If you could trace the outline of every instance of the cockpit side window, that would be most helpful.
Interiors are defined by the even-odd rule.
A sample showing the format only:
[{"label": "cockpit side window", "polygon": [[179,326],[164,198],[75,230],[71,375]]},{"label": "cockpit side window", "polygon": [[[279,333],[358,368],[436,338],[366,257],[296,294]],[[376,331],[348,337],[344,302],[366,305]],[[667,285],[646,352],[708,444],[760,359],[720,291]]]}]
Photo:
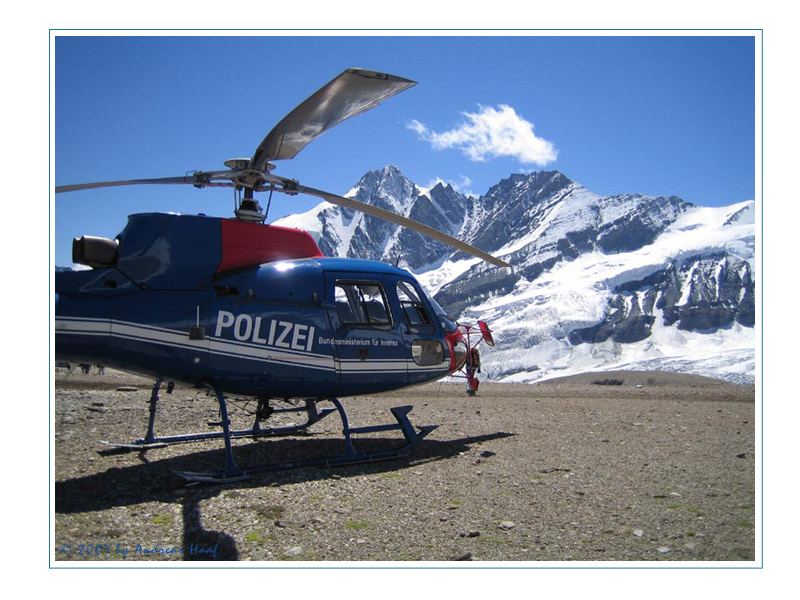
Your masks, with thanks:
[{"label": "cockpit side window", "polygon": [[433,333],[435,326],[428,311],[415,288],[408,283],[403,281],[398,281],[396,290],[398,298],[406,323],[412,331],[422,333]]},{"label": "cockpit side window", "polygon": [[391,315],[382,286],[378,283],[366,282],[353,282],[337,281],[335,287],[335,303],[340,323],[346,327],[382,329],[391,329],[392,325]]}]

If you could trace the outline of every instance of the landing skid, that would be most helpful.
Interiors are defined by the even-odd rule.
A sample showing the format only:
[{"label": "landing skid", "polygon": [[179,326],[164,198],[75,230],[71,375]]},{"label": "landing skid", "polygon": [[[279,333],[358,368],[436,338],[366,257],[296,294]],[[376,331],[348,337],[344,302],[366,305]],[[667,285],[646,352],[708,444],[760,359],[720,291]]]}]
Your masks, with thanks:
[{"label": "landing skid", "polygon": [[[362,427],[350,427],[346,413],[340,401],[334,397],[306,400],[304,406],[274,409],[260,401],[253,427],[247,430],[230,430],[226,399],[223,394],[209,385],[219,404],[221,432],[204,433],[158,437],[154,434],[155,415],[161,382],[156,380],[151,394],[150,405],[150,419],[146,436],[131,443],[103,443],[117,448],[143,450],[162,447],[172,444],[219,438],[224,439],[226,459],[224,469],[212,472],[192,472],[184,471],[175,473],[190,482],[208,482],[215,483],[239,481],[257,474],[302,468],[338,466],[390,460],[406,456],[415,445],[438,426],[414,427],[407,418],[413,406],[403,406],[390,408],[397,423],[385,425]],[[338,412],[343,426],[345,453],[339,456],[249,466],[243,469],[238,467],[233,456],[231,440],[238,438],[296,434],[300,433],[334,411]],[[389,449],[375,452],[356,451],[353,441],[354,435],[391,431],[400,430],[405,438],[405,444]],[[277,413],[306,411],[307,421],[299,425],[271,428],[260,426],[260,420]],[[316,402],[326,399],[336,407],[317,410]]]},{"label": "landing skid", "polygon": [[[238,467],[235,462],[231,445],[232,433],[228,431],[226,400],[220,392],[213,390],[218,400],[222,417],[223,435],[225,440],[226,462],[224,470],[213,472],[176,472],[176,474],[190,482],[205,482],[218,483],[238,481],[257,474],[302,468],[338,466],[374,462],[394,459],[407,456],[412,447],[437,427],[427,426],[416,428],[408,420],[408,413],[412,410],[412,406],[393,407],[391,411],[397,421],[396,424],[355,428],[350,428],[346,413],[340,401],[334,397],[327,398],[339,413],[343,426],[343,432],[345,439],[345,453],[340,456],[298,461],[292,461],[250,466],[244,469]],[[378,452],[360,452],[355,450],[352,435],[382,432],[400,430],[405,437],[405,444],[394,448]]]},{"label": "landing skid", "polygon": [[130,443],[116,442],[112,442],[104,440],[100,440],[101,444],[121,450],[145,450],[161,448],[169,446],[170,444],[166,442],[144,443],[139,440]]},{"label": "landing skid", "polygon": [[[307,398],[303,406],[279,408],[272,408],[265,401],[260,399],[253,426],[249,429],[230,431],[230,438],[235,439],[250,437],[254,438],[268,436],[294,435],[302,432],[336,410],[332,408],[326,408],[318,411],[316,405],[317,400]],[[154,384],[149,402],[149,422],[146,436],[131,442],[118,442],[100,441],[105,445],[120,449],[143,450],[159,448],[174,444],[222,438],[226,436],[225,431],[198,433],[170,436],[155,436],[155,420],[160,393],[161,381],[157,380]],[[279,427],[265,427],[261,425],[261,420],[269,416],[287,413],[300,413],[305,411],[307,419],[304,423]]]}]

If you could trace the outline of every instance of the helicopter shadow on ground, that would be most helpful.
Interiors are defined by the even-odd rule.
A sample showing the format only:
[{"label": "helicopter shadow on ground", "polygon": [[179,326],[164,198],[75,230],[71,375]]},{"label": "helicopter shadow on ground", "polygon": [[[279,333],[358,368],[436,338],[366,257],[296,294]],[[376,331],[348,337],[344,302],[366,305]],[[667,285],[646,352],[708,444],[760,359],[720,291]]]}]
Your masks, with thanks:
[{"label": "helicopter shadow on ground", "polygon": [[[122,467],[112,467],[104,472],[55,482],[55,512],[61,514],[103,510],[147,502],[174,502],[177,498],[185,496],[187,490],[211,490],[213,495],[224,489],[261,487],[327,479],[334,473],[341,477],[387,472],[453,457],[468,450],[473,445],[514,435],[505,431],[444,441],[423,439],[412,449],[410,456],[377,462],[325,467],[309,467],[257,474],[245,480],[189,487],[176,473],[184,471],[213,471],[221,468],[225,461],[224,449],[205,450],[162,459],[152,457],[160,450],[138,451],[140,464]],[[280,463],[290,457],[294,461],[310,460],[322,456],[338,456],[344,452],[344,441],[335,439],[314,439],[311,435],[301,438],[272,438],[233,447],[237,465],[244,469],[259,464]],[[358,450],[377,451],[397,445],[396,438],[372,438],[368,440],[359,440]],[[117,454],[117,450],[102,450],[101,455]]]},{"label": "helicopter shadow on ground", "polygon": [[[155,458],[159,450],[138,451],[140,464],[110,468],[103,472],[55,482],[55,514],[69,514],[98,511],[150,502],[160,502],[181,505],[183,524],[184,560],[236,560],[238,556],[235,540],[225,532],[204,530],[199,503],[229,489],[257,488],[327,479],[335,475],[340,478],[394,471],[454,457],[483,442],[510,437],[514,433],[499,432],[444,441],[423,439],[413,449],[410,456],[385,461],[330,467],[311,467],[259,474],[245,480],[213,484],[189,485],[175,473],[183,471],[206,471],[221,468],[225,458],[224,449],[204,450],[161,459]],[[337,456],[343,454],[344,442],[340,439],[315,439],[310,435],[299,438],[273,438],[236,446],[234,450],[235,459],[242,469],[259,464],[284,462],[289,457],[296,462],[324,456]],[[383,450],[397,445],[397,438],[375,438],[359,440],[358,449],[370,452]],[[192,545],[208,548],[216,547],[216,556],[188,554]],[[119,454],[119,450],[103,450],[100,455]]]}]

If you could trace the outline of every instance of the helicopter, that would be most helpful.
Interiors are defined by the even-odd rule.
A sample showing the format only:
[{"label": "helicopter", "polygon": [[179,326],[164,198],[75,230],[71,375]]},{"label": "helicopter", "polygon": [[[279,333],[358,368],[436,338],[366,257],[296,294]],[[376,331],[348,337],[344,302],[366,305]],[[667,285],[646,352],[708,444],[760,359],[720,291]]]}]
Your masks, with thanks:
[{"label": "helicopter", "polygon": [[[226,170],[189,172],[185,176],[85,183],[55,187],[56,193],[131,185],[156,184],[233,188],[235,203],[234,218],[168,213],[130,214],[126,227],[113,239],[84,235],[73,240],[73,262],[91,268],[55,272],[55,353],[57,360],[100,364],[152,377],[147,434],[129,443],[107,443],[118,448],[145,450],[172,444],[222,438],[225,448],[225,467],[207,472],[178,472],[189,482],[217,482],[243,479],[258,473],[308,466],[338,465],[391,459],[403,456],[437,426],[413,427],[408,417],[411,405],[391,408],[396,424],[352,428],[340,398],[402,389],[465,371],[469,389],[478,389],[473,363],[477,344],[495,345],[489,326],[481,321],[478,342],[471,340],[470,327],[458,324],[427,294],[410,272],[384,263],[360,259],[324,257],[313,237],[305,231],[265,224],[266,216],[255,193],[306,194],[407,227],[502,268],[509,264],[431,227],[383,209],[307,186],[273,173],[276,161],[290,159],[323,132],[417,84],[409,79],[356,67],[342,72],[296,107],[268,133],[251,157],[226,160]],[[298,434],[333,412],[340,414],[345,442],[344,455],[240,467],[234,457],[232,441],[239,438]],[[163,382],[171,394],[175,380],[206,389],[218,402],[221,431],[165,436],[155,435],[155,420]],[[251,429],[232,430],[228,416],[227,395],[252,397],[258,401]],[[399,430],[405,439],[403,445],[377,452],[356,451],[353,435]],[[271,427],[263,425],[271,416],[299,412],[301,423]],[[325,401],[334,407],[318,408]]]}]

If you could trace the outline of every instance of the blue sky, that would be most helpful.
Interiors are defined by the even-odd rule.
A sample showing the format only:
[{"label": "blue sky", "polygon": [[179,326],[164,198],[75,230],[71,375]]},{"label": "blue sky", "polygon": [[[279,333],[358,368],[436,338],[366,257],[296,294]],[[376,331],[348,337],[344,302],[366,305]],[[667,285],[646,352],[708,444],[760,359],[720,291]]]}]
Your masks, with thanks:
[{"label": "blue sky", "polygon": [[[191,170],[219,170],[226,158],[248,157],[271,128],[296,105],[343,70],[354,66],[388,72],[418,81],[418,85],[322,135],[292,160],[279,162],[276,173],[334,193],[344,194],[366,171],[394,163],[419,186],[443,179],[465,192],[481,194],[510,173],[556,169],[595,192],[676,195],[702,206],[728,204],[755,197],[756,43],[752,36],[661,36],[507,36],[259,37],[56,37],[54,69],[55,185],[105,180],[175,176]],[[71,238],[84,234],[112,237],[122,229],[130,212],[159,211],[232,215],[233,199],[230,190],[164,186],[138,186],[60,194],[55,198],[55,264],[70,265]],[[314,207],[318,199],[275,195],[269,220]]]}]

